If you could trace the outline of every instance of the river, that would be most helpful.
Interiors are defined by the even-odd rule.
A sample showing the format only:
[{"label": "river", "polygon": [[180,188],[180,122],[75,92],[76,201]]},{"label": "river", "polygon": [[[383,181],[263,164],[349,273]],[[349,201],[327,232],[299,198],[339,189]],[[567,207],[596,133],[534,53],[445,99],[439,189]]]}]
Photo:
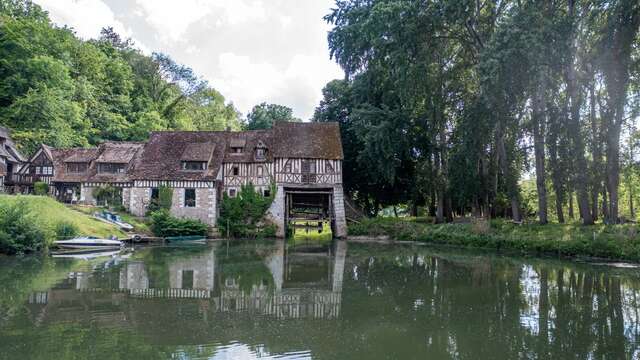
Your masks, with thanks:
[{"label": "river", "polygon": [[510,257],[484,253],[406,245],[372,245],[336,241],[326,244],[267,241],[263,242],[238,242],[138,248],[131,252],[85,260],[39,256],[0,258],[0,359],[412,359],[638,359],[640,355],[639,319],[640,277],[639,269],[547,259]]}]

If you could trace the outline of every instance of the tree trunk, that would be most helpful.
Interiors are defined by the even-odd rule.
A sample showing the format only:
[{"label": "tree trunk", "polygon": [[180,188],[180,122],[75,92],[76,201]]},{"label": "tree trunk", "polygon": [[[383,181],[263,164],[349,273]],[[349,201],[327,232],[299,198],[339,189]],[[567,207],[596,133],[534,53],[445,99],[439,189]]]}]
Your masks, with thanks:
[{"label": "tree trunk", "polygon": [[498,160],[506,185],[511,204],[511,213],[513,221],[517,222],[521,221],[520,205],[518,195],[517,181],[511,172],[509,166],[504,139],[504,133],[502,130],[502,125],[499,123],[496,142],[498,154]]},{"label": "tree trunk", "polygon": [[544,112],[544,105],[543,100],[544,92],[544,88],[541,83],[536,90],[533,100],[533,111],[532,115],[536,175],[536,181],[538,200],[538,216],[540,224],[548,224],[547,211],[546,172],[545,165],[545,135],[546,122]]},{"label": "tree trunk", "polygon": [[618,223],[618,189],[620,181],[620,169],[619,162],[620,156],[619,151],[620,127],[613,123],[613,126],[609,127],[607,134],[607,185],[607,190],[609,194],[608,212],[607,223],[612,224]]},{"label": "tree trunk", "polygon": [[572,219],[570,220],[575,220],[574,211],[573,196],[573,192],[570,192],[569,195],[569,217]]},{"label": "tree trunk", "polygon": [[592,136],[591,149],[593,162],[592,169],[591,201],[592,209],[591,211],[594,222],[598,219],[599,214],[598,209],[598,200],[602,187],[602,180],[604,176],[602,173],[602,154],[601,143],[602,139],[599,128],[596,116],[596,107],[595,84],[592,83],[589,90],[590,92],[590,119]]},{"label": "tree trunk", "polygon": [[[578,84],[576,66],[574,62],[576,55],[575,34],[577,31],[577,26],[573,25],[570,43],[571,44],[569,60],[567,63],[566,82],[567,80],[567,91],[570,101],[570,110],[568,116],[568,127],[569,133],[572,138],[573,152],[576,167],[575,186],[577,194],[578,205],[583,224],[588,225],[593,224],[589,202],[589,195],[587,189],[587,179],[588,173],[587,164],[584,152],[584,145],[582,135],[580,131],[580,109],[582,100]],[[569,11],[570,17],[576,21],[575,14],[575,0],[569,0]]]}]

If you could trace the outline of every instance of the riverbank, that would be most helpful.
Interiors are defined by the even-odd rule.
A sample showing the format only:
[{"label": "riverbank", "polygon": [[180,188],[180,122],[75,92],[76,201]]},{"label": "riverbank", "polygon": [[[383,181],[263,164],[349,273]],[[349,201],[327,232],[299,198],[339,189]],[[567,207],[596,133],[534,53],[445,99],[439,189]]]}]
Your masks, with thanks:
[{"label": "riverbank", "polygon": [[589,257],[640,262],[640,228],[637,224],[609,225],[599,224],[591,226],[584,226],[577,224],[549,224],[545,225],[531,224],[516,224],[501,220],[494,220],[489,223],[484,221],[464,223],[434,224],[416,218],[377,218],[366,219],[357,224],[350,224],[349,229],[349,236],[388,236],[392,239],[403,241],[413,241],[463,247],[513,251],[526,254],[555,255],[567,257]]},{"label": "riverbank", "polygon": [[52,198],[44,196],[20,195],[0,195],[0,207],[5,208],[19,204],[25,208],[31,219],[32,226],[43,233],[46,247],[56,240],[57,234],[56,229],[59,224],[71,224],[77,231],[77,235],[88,235],[100,237],[108,237],[114,235],[121,239],[128,235],[115,226],[98,220],[89,215],[68,207]]}]

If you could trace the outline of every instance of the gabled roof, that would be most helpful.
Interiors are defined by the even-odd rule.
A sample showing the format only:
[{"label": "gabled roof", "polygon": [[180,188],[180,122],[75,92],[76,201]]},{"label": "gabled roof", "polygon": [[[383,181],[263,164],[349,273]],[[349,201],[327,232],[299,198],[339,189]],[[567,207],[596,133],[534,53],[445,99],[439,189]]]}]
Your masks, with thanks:
[{"label": "gabled roof", "polygon": [[98,154],[98,148],[73,148],[69,149],[68,154],[63,160],[66,163],[86,163],[90,162],[95,159]]},{"label": "gabled roof", "polygon": [[208,162],[211,158],[213,154],[215,147],[215,143],[211,141],[206,142],[190,143],[186,145],[181,157],[181,161],[191,161]]},{"label": "gabled roof", "polygon": [[99,153],[95,161],[99,163],[115,163],[126,164],[130,162],[139,150],[144,147],[144,143],[140,142],[105,142],[98,147]]},{"label": "gabled roof", "polygon": [[[140,156],[136,161],[132,173],[133,179],[150,180],[175,180],[214,181],[224,158],[224,145],[226,138],[226,132],[213,132],[165,131],[161,132],[152,132],[150,138]],[[182,157],[188,157],[201,159],[211,150],[210,162],[207,169],[203,171],[182,170],[182,161],[189,160]]]},{"label": "gabled roof", "polygon": [[[55,167],[53,180],[57,182],[126,182],[131,181],[131,174],[132,166],[144,147],[144,143],[136,142],[106,142],[95,148],[50,149]],[[110,173],[98,173],[98,163],[112,163],[125,164],[125,172],[112,174]],[[67,173],[67,165],[70,163],[88,163],[88,168],[86,173]]]},{"label": "gabled roof", "polygon": [[330,159],[334,160],[343,159],[343,154],[339,126],[337,122],[317,123],[319,122],[305,123],[283,122],[276,122],[273,131],[273,136],[275,141],[274,152],[273,156],[281,158],[307,158]]},{"label": "gabled roof", "polygon": [[[270,150],[272,141],[272,130],[250,130],[252,131],[232,132],[227,133],[228,143],[225,154],[224,162],[255,162],[255,150],[258,146],[259,143],[264,144],[267,149],[265,161],[272,161],[273,157]],[[236,147],[242,147],[242,153],[236,153],[231,150]],[[244,144],[241,146],[236,146],[239,144]]]},{"label": "gabled roof", "polygon": [[17,148],[11,137],[11,130],[5,127],[0,126],[0,143],[4,142],[4,146],[0,146],[0,155],[10,162],[18,163],[22,163],[28,161],[20,152]]}]

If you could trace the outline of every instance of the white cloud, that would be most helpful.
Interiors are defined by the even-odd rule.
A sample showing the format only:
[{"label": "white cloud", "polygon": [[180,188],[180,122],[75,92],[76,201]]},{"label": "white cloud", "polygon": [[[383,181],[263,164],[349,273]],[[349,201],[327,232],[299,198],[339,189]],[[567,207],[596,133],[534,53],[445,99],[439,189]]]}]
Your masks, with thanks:
[{"label": "white cloud", "polygon": [[56,0],[37,0],[38,4],[48,11],[52,20],[56,23],[61,25],[66,24],[74,28],[79,36],[86,39],[93,38],[98,36],[102,27],[111,26],[121,35],[130,36],[130,31],[119,21],[115,19],[115,15],[107,5],[101,0],[74,0],[71,6],[68,2]]},{"label": "white cloud", "polygon": [[312,116],[314,108],[322,97],[321,90],[328,80],[342,77],[341,69],[332,63],[320,58],[306,55],[295,55],[286,68],[280,69],[273,65],[266,62],[252,62],[250,56],[241,56],[231,53],[220,54],[219,61],[220,76],[212,79],[212,83],[224,94],[234,94],[233,99],[235,105],[245,113],[250,110],[253,105],[263,102],[273,102],[292,107],[296,116],[306,120]]},{"label": "white cloud", "polygon": [[229,24],[233,25],[245,22],[264,19],[266,15],[262,2],[256,1],[250,2],[243,0],[216,0],[212,1],[202,0],[182,0],[178,3],[170,0],[135,0],[138,7],[135,11],[143,13],[149,24],[156,28],[160,37],[164,40],[175,41],[183,40],[183,36],[191,25],[205,18],[213,17],[215,19],[206,19],[219,27]]}]

